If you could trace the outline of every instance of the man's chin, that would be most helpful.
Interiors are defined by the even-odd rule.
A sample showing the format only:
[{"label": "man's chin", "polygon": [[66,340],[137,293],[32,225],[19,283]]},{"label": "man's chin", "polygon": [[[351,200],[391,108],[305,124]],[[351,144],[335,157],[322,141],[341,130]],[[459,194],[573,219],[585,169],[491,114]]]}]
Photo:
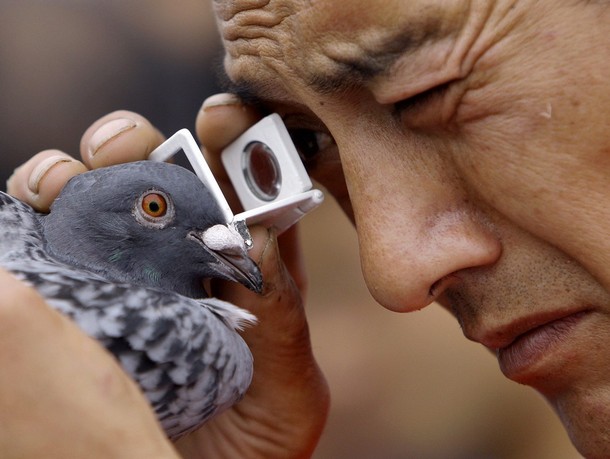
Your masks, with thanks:
[{"label": "man's chin", "polygon": [[586,389],[578,389],[568,394],[563,394],[552,401],[547,398],[558,414],[572,442],[578,451],[587,459],[605,459],[610,458],[610,388],[605,387],[596,390]]}]

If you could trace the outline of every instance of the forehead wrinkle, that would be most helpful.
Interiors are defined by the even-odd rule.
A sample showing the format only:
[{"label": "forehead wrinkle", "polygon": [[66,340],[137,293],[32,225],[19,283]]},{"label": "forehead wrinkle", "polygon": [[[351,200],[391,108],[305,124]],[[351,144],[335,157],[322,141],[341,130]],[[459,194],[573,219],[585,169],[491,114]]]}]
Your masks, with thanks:
[{"label": "forehead wrinkle", "polygon": [[296,9],[295,2],[288,0],[247,0],[227,2],[215,0],[215,8],[219,28],[223,39],[228,42],[266,37],[271,38],[276,38],[285,19],[293,15]]},{"label": "forehead wrinkle", "polygon": [[223,21],[228,21],[234,18],[237,14],[251,10],[261,9],[267,6],[272,0],[214,0],[213,5],[216,16]]},{"label": "forehead wrinkle", "polygon": [[225,49],[225,70],[229,78],[238,83],[236,90],[248,99],[263,99],[251,95],[256,94],[269,98],[282,95],[282,73],[289,69],[289,59],[287,55],[292,39],[290,18],[298,11],[300,2],[293,0],[249,0],[215,1],[219,27]]}]

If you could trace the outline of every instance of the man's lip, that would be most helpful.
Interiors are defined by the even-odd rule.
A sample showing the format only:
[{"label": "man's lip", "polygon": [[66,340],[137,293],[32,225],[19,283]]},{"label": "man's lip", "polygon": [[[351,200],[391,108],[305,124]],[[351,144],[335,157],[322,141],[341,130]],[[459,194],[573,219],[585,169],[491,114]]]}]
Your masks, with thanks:
[{"label": "man's lip", "polygon": [[[572,342],[583,322],[594,312],[595,308],[581,306],[527,315],[503,324],[470,330],[468,337],[495,351],[501,371],[508,378],[519,383],[533,386],[542,391],[555,390],[561,385],[559,377],[565,369],[566,359],[573,359]],[[547,377],[552,373],[554,377]]]},{"label": "man's lip", "polygon": [[551,311],[544,313],[521,317],[507,324],[501,325],[488,329],[483,328],[470,334],[469,338],[493,350],[503,349],[508,347],[522,336],[535,329],[546,325],[578,314],[583,314],[590,310],[581,308],[576,310]]},{"label": "man's lip", "polygon": [[[549,321],[520,334],[508,345],[497,350],[497,357],[501,370],[506,377],[524,384],[531,384],[535,381],[540,382],[540,370],[547,372],[552,368],[549,363],[555,364],[555,369],[562,367],[561,349],[568,349],[563,345],[570,341],[570,335],[577,328],[582,318],[590,312],[585,310],[571,314]],[[543,378],[545,387],[549,388],[549,378]]]}]

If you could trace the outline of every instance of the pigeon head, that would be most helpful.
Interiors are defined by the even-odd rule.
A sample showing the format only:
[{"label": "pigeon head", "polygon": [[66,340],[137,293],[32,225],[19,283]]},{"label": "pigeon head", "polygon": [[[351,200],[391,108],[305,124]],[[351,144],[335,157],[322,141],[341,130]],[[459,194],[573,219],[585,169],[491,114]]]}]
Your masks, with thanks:
[{"label": "pigeon head", "polygon": [[209,189],[190,171],[180,166],[150,161],[142,161],[98,169],[76,176],[69,181],[51,207],[51,213],[41,217],[48,252],[57,259],[76,267],[98,273],[111,280],[167,289],[192,297],[207,296],[202,281],[211,278],[221,278],[239,282],[253,290],[260,291],[262,287],[261,273],[255,263],[248,257],[245,241],[233,227],[227,225],[220,208]]}]

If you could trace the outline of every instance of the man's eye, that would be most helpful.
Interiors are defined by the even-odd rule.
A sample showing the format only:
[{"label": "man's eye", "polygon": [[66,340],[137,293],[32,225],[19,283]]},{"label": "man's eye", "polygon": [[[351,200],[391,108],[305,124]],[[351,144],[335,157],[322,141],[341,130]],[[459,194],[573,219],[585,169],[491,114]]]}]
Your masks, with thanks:
[{"label": "man's eye", "polygon": [[320,152],[334,144],[333,138],[328,134],[323,132],[306,129],[288,129],[289,133],[302,161],[306,167],[313,165],[315,163]]},{"label": "man's eye", "polygon": [[432,102],[435,98],[440,97],[447,91],[448,84],[444,84],[432,88],[408,98],[395,103],[394,107],[397,112],[411,111],[415,111],[424,107],[428,103]]},{"label": "man's eye", "polygon": [[393,104],[393,110],[397,118],[407,127],[411,129],[433,130],[447,128],[455,114],[458,102],[451,92],[451,82],[435,87]]}]

